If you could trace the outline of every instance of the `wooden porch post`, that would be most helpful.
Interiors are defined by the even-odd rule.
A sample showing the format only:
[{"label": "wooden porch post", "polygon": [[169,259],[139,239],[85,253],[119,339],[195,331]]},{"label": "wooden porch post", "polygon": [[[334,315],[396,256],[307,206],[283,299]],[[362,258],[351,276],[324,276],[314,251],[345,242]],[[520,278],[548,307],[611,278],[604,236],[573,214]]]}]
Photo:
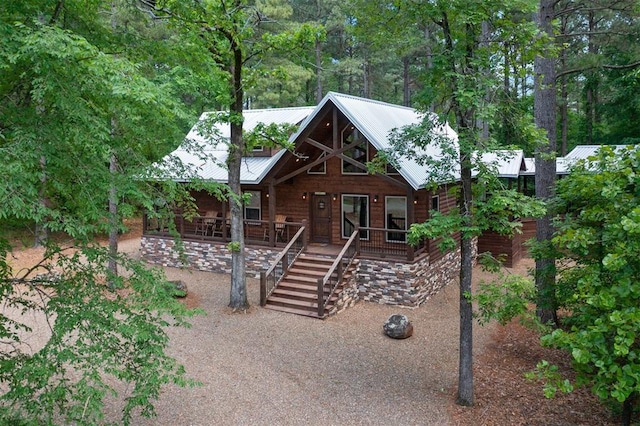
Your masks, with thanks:
[{"label": "wooden porch post", "polygon": [[269,183],[268,192],[269,196],[269,200],[268,211],[269,217],[268,230],[269,246],[275,247],[276,241],[275,227],[274,224],[276,212],[276,193],[273,179],[271,179]]},{"label": "wooden porch post", "polygon": [[307,227],[308,223],[307,219],[303,219],[302,221],[302,225],[304,228],[304,229],[302,237],[303,247],[301,248],[305,251],[308,245],[309,231]]},{"label": "wooden porch post", "polygon": [[[415,214],[415,210],[417,206],[417,192],[409,185],[407,185],[407,228],[411,224],[416,222]],[[407,250],[407,261],[414,261],[414,248],[406,240],[405,243]]]},{"label": "wooden porch post", "polygon": [[266,286],[266,275],[264,271],[260,271],[260,306],[265,306],[267,297],[266,296],[267,291]]},{"label": "wooden porch post", "polygon": [[322,278],[318,278],[317,281],[317,290],[318,310],[317,308],[318,315],[321,319],[324,315],[324,284],[323,286],[324,279]]},{"label": "wooden porch post", "polygon": [[146,211],[143,214],[142,222],[143,230],[143,235],[149,234],[148,233],[148,215]]}]

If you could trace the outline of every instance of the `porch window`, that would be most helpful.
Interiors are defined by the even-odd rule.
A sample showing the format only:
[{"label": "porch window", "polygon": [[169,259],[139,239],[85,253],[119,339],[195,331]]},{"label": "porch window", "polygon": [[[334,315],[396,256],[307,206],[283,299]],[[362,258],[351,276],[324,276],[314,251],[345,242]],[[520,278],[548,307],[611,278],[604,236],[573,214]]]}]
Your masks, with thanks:
[{"label": "porch window", "polygon": [[350,125],[342,131],[342,147],[349,145],[355,142],[359,143],[352,148],[344,151],[343,155],[363,164],[362,166],[356,165],[342,159],[342,174],[367,174],[366,166],[363,165],[368,161],[368,143],[364,136],[355,127]]},{"label": "porch window", "polygon": [[438,195],[434,195],[431,199],[431,210],[435,211],[439,211],[439,197]]},{"label": "porch window", "polygon": [[247,191],[251,196],[249,201],[245,203],[244,208],[244,213],[245,219],[261,220],[261,191]]},{"label": "porch window", "polygon": [[[385,224],[387,229],[392,230],[400,230],[405,231],[407,228],[407,207],[406,209],[407,197],[387,196],[385,199]],[[396,232],[390,231],[386,233],[386,238],[387,242],[406,242],[406,232]]]},{"label": "porch window", "polygon": [[[369,197],[365,195],[360,195],[342,194],[342,215],[342,238],[349,238],[354,231],[356,225],[363,227],[369,227]],[[360,239],[368,239],[368,230],[360,230]]]}]

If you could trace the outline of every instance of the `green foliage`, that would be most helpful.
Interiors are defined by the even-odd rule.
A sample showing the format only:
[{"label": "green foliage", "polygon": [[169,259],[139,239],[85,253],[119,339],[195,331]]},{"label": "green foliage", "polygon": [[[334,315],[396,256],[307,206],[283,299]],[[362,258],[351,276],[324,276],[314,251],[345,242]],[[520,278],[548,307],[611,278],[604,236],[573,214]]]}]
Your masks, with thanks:
[{"label": "green foliage", "polygon": [[565,393],[569,393],[573,391],[574,387],[572,383],[558,372],[558,367],[549,363],[548,361],[542,360],[536,366],[536,370],[525,374],[526,378],[531,381],[536,380],[543,382],[543,392],[546,398],[551,398],[555,397],[558,391]]},{"label": "green foliage", "polygon": [[559,303],[568,313],[561,328],[543,337],[543,344],[565,349],[571,354],[579,385],[589,384],[596,395],[603,399],[624,402],[640,390],[640,346],[637,338],[640,318],[640,218],[640,149],[630,147],[617,152],[604,146],[597,156],[575,166],[569,176],[558,183],[556,204],[561,214],[556,221],[557,231],[552,242],[563,267],[559,275]]},{"label": "green foliage", "polygon": [[[186,326],[185,317],[194,314],[173,298],[174,294],[160,270],[148,269],[137,261],[121,256],[117,259],[127,276],[113,277],[106,266],[109,255],[107,248],[95,246],[80,246],[77,251],[50,247],[41,262],[33,267],[13,274],[6,262],[7,248],[5,244],[0,252],[0,288],[5,309],[0,321],[0,339],[5,342],[0,353],[0,382],[7,391],[0,396],[0,420],[5,424],[18,418],[29,424],[68,424],[91,425],[103,423],[104,398],[118,396],[124,401],[121,422],[128,425],[134,412],[146,417],[154,416],[152,401],[157,398],[163,384],[174,383],[182,386],[195,383],[186,378],[184,369],[165,353],[168,343],[167,326]],[[114,279],[117,287],[112,290],[106,285],[107,279]]]},{"label": "green foliage", "polygon": [[489,322],[495,320],[504,325],[508,324],[512,319],[519,318],[524,324],[532,324],[535,319],[530,308],[531,304],[534,303],[536,294],[535,285],[531,279],[517,274],[505,274],[501,272],[495,279],[490,282],[481,281],[478,286],[474,299],[478,305],[478,310],[476,315],[481,325]]},{"label": "green foliage", "polygon": [[[66,245],[73,244],[78,250],[68,254],[52,239],[43,259],[31,268],[14,273],[7,265],[7,248],[3,237],[0,253],[0,288],[4,311],[0,318],[0,379],[3,391],[0,400],[2,424],[97,424],[102,422],[104,399],[122,395],[122,422],[128,423],[133,412],[153,416],[153,404],[163,383],[187,384],[183,369],[165,353],[168,342],[165,328],[170,325],[184,326],[187,311],[168,293],[163,275],[134,261],[88,244],[96,235],[122,230],[122,219],[144,209],[168,218],[177,206],[189,212],[194,203],[185,189],[171,182],[151,183],[142,179],[150,164],[169,152],[183,136],[185,123],[193,119],[185,112],[184,85],[174,83],[173,76],[198,75],[207,66],[194,66],[189,74],[175,65],[181,61],[164,48],[178,40],[167,40],[163,25],[155,24],[127,1],[85,1],[45,2],[26,0],[0,8],[0,31],[4,43],[0,44],[0,95],[4,101],[0,106],[0,172],[7,184],[0,186],[0,218],[3,222],[36,223],[47,229],[65,234]],[[111,193],[119,208],[113,217],[106,208]],[[118,276],[105,266],[111,261],[119,265],[126,277]],[[37,346],[29,347],[30,338],[38,335],[43,339]],[[111,171],[108,164],[115,157],[118,167]]]}]

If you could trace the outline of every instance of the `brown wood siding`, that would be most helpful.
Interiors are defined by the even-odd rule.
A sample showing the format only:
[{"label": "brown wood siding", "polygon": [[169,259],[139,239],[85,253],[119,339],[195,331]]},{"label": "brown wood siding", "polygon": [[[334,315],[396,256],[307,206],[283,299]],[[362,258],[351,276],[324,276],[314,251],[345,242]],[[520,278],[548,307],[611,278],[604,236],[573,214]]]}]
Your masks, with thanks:
[{"label": "brown wood siding", "polygon": [[521,234],[517,234],[512,237],[504,235],[501,235],[493,231],[486,231],[478,239],[478,253],[490,252],[494,257],[499,258],[504,257],[504,266],[509,267],[513,267],[522,257],[522,245]]},{"label": "brown wood siding", "polygon": [[[362,195],[369,196],[370,227],[385,228],[385,196],[407,196],[406,189],[394,184],[374,175],[341,175],[341,162],[339,158],[332,158],[327,161],[326,174],[321,175],[302,173],[281,184],[276,187],[276,213],[281,214],[286,214],[290,221],[300,222],[304,219],[309,220],[311,194],[315,192],[324,192],[331,196],[330,204],[332,221],[331,243],[338,244],[341,240],[341,196],[345,194]],[[378,195],[378,202],[373,201],[375,195]],[[307,199],[303,201],[303,195],[306,191]],[[332,200],[335,193],[337,200]]]},{"label": "brown wood siding", "polygon": [[[439,195],[439,211],[443,214],[447,214],[457,206],[457,201],[454,189],[455,189],[455,185],[443,185],[431,194],[431,192],[428,196],[427,204],[430,209],[432,195]],[[441,237],[440,238],[429,241],[429,247],[430,261],[433,262],[440,260],[447,252],[440,250],[438,246],[441,241]],[[460,242],[460,233],[456,232],[453,236],[456,241]]]}]

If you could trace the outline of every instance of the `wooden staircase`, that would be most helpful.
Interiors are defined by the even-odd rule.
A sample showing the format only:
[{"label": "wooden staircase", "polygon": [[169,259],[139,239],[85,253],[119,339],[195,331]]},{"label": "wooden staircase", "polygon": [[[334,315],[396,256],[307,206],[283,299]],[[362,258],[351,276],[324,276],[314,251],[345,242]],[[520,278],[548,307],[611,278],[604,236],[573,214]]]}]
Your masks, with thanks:
[{"label": "wooden staircase", "polygon": [[[314,254],[303,253],[292,264],[283,278],[267,299],[266,308],[294,314],[318,318],[317,281],[326,275],[335,259],[331,257]],[[342,290],[343,283],[349,280],[356,268],[352,265],[343,275],[343,282],[338,287],[332,296],[325,310],[325,315],[321,318],[326,318],[328,313],[335,305]],[[325,297],[330,293],[329,285],[325,285]]]}]

